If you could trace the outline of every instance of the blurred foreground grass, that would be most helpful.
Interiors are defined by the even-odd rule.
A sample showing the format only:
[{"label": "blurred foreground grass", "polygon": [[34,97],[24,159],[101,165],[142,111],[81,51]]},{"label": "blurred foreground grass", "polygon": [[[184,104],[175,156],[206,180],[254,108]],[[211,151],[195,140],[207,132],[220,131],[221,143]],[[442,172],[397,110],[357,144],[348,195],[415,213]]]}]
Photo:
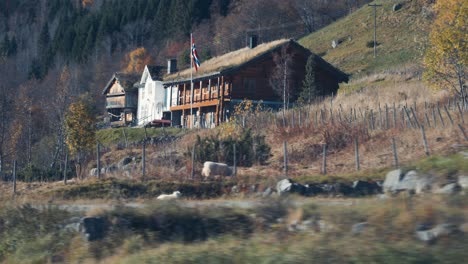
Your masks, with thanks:
[{"label": "blurred foreground grass", "polygon": [[[87,215],[103,217],[108,225],[105,239],[87,243],[78,232],[63,227],[73,214],[49,207],[39,210],[27,205],[1,205],[0,210],[0,263],[49,263],[53,262],[72,263],[461,263],[468,258],[468,234],[461,232],[441,237],[430,245],[416,239],[415,230],[420,224],[429,225],[448,223],[458,226],[468,222],[468,196],[464,194],[452,196],[411,196],[403,194],[397,197],[382,199],[375,198],[357,199],[336,205],[317,204],[313,199],[301,199],[297,197],[264,200],[256,207],[249,209],[231,208],[215,206],[187,207],[180,203],[157,203],[140,209],[120,207],[107,211],[88,212]],[[351,232],[353,224],[366,222],[367,226],[358,233]],[[313,224],[302,230],[291,228],[308,222]]]}]

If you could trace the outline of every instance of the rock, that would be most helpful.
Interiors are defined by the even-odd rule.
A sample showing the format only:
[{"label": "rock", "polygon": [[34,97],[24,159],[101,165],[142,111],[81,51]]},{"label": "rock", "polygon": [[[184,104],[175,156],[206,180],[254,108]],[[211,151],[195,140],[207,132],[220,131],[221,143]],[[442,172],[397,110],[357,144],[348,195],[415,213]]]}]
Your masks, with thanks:
[{"label": "rock", "polygon": [[337,40],[332,40],[332,41],[331,45],[334,50],[339,44],[339,41]]},{"label": "rock", "polygon": [[267,197],[271,196],[273,192],[272,188],[269,187],[265,189],[262,194],[262,197],[266,198]]},{"label": "rock", "polygon": [[319,186],[321,185],[314,184],[312,185],[306,184],[305,187],[305,195],[308,196],[315,196],[319,194],[323,193],[323,189]]},{"label": "rock", "polygon": [[83,226],[82,231],[85,235],[86,239],[89,241],[94,241],[103,239],[107,228],[106,223],[104,219],[100,217],[85,217],[81,219],[82,228]]},{"label": "rock", "polygon": [[349,185],[344,183],[335,183],[334,185],[333,183],[332,194],[339,195],[348,196],[352,194],[354,190],[353,190],[352,186]]},{"label": "rock", "polygon": [[360,222],[362,223],[358,223],[353,225],[351,230],[352,234],[359,234],[363,232],[365,228],[367,228],[369,224],[367,223],[369,222]]},{"label": "rock", "polygon": [[445,223],[446,224],[440,224],[431,229],[427,229],[427,225],[420,225],[416,231],[416,237],[420,240],[426,242],[431,242],[435,241],[438,237],[450,235],[458,231],[458,230],[454,225]]},{"label": "rock", "polygon": [[353,182],[353,187],[352,185],[354,195],[367,195],[381,193],[382,189],[376,182],[358,180],[358,181]]},{"label": "rock", "polygon": [[62,229],[69,232],[80,232],[81,226],[81,219],[78,217],[73,217],[69,219],[64,223],[64,224]]},{"label": "rock", "polygon": [[326,232],[331,231],[335,228],[334,225],[331,224],[323,220],[318,220],[317,223],[318,231],[321,232]]},{"label": "rock", "polygon": [[97,177],[98,175],[97,168],[92,168],[89,173],[90,176]]},{"label": "rock", "polygon": [[459,230],[464,233],[468,233],[468,223],[464,223],[459,226]]},{"label": "rock", "polygon": [[278,193],[279,194],[281,195],[285,193],[290,192],[291,188],[293,183],[292,180],[288,179],[284,179],[280,181],[276,184],[276,189]]},{"label": "rock", "polygon": [[392,9],[394,12],[400,10],[402,8],[402,4],[400,3],[396,3],[398,4],[394,4]]},{"label": "rock", "polygon": [[205,177],[218,176],[216,175],[223,176],[231,176],[232,174],[232,168],[230,168],[227,164],[214,162],[208,161],[207,160],[204,164],[201,174]]},{"label": "rock", "polygon": [[468,176],[458,176],[458,185],[463,189],[468,189]]},{"label": "rock", "polygon": [[418,180],[418,172],[416,171],[412,170],[408,172],[407,172],[399,182],[397,186],[396,191],[406,191],[413,192],[415,191]]},{"label": "rock", "polygon": [[431,176],[427,175],[425,175],[418,178],[416,183],[415,192],[416,194],[420,194],[426,192],[430,192],[432,189],[435,182],[435,178]]},{"label": "rock", "polygon": [[379,194],[377,197],[379,200],[384,201],[389,199],[390,197],[386,194]]},{"label": "rock", "polygon": [[117,165],[113,164],[109,166],[104,168],[104,170],[106,174],[113,173],[117,171],[118,171],[118,169]]},{"label": "rock", "polygon": [[294,193],[302,195],[305,195],[307,191],[306,187],[298,183],[296,183],[290,179],[284,179],[280,181],[276,184],[276,189],[279,195],[283,195],[287,193]]},{"label": "rock", "polygon": [[435,178],[429,175],[421,175],[416,170],[412,170],[403,175],[400,169],[387,173],[385,180],[383,184],[383,188],[385,193],[396,193],[402,191],[406,191],[412,193],[421,193],[426,192],[432,189],[432,185],[434,184]]},{"label": "rock", "polygon": [[127,156],[127,157],[122,158],[117,164],[117,168],[120,170],[121,169],[123,169],[123,167],[129,164],[133,161],[132,157]]},{"label": "rock", "polygon": [[383,189],[385,193],[392,192],[396,192],[398,187],[398,185],[402,176],[402,171],[399,169],[388,172],[386,175],[385,180],[383,184]]},{"label": "rock", "polygon": [[460,187],[457,183],[449,183],[451,184],[447,184],[440,188],[435,191],[434,193],[441,194],[454,194],[460,191],[461,188]]}]

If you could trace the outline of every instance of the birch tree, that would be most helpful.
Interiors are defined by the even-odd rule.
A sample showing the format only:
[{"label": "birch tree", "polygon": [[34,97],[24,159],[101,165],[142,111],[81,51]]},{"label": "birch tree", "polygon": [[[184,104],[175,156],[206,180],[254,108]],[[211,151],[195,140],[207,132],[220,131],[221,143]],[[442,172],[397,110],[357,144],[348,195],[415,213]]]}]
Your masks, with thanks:
[{"label": "birch tree", "polygon": [[468,64],[468,47],[467,43],[468,35],[468,2],[464,0],[446,0],[444,1],[438,1],[434,6],[437,16],[433,24],[430,34],[430,46],[427,52],[424,60],[426,68],[425,77],[433,83],[443,87],[448,87],[466,101],[467,97],[466,88],[467,82],[466,75]]}]

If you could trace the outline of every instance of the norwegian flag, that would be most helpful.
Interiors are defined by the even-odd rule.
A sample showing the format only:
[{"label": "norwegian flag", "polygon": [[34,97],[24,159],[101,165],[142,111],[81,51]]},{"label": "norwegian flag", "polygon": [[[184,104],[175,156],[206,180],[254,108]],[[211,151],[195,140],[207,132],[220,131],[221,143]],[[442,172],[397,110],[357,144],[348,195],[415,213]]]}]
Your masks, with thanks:
[{"label": "norwegian flag", "polygon": [[197,52],[193,36],[191,38],[191,55],[193,66],[194,66],[196,71],[198,71],[198,69],[200,66],[200,61]]}]

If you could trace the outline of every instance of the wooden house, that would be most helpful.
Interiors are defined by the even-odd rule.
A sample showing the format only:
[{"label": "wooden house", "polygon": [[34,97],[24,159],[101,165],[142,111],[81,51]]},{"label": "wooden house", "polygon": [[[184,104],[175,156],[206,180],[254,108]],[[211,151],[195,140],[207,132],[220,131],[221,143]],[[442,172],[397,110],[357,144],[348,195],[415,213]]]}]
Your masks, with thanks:
[{"label": "wooden house", "polygon": [[137,111],[138,91],[138,84],[139,76],[134,74],[115,73],[106,85],[102,93],[106,98],[106,109],[112,126],[126,126],[135,124]]},{"label": "wooden house", "polygon": [[146,65],[141,78],[138,88],[138,100],[137,121],[137,125],[147,125],[159,120],[170,119],[170,114],[168,106],[165,103],[165,91],[162,82],[162,77],[164,74],[164,67],[158,66]]},{"label": "wooden house", "polygon": [[[166,75],[163,82],[169,102],[173,125],[192,127],[196,126],[205,127],[213,127],[228,119],[235,105],[246,99],[256,102],[261,100],[264,105],[274,108],[279,108],[283,106],[282,97],[276,94],[271,81],[276,66],[275,57],[288,55],[291,59],[287,81],[288,85],[294,88],[297,95],[300,91],[305,74],[305,68],[308,57],[313,54],[293,40],[280,40],[256,46],[252,44],[248,47],[202,62],[197,73],[193,70],[191,79],[191,69]],[[331,93],[336,93],[340,82],[348,81],[348,76],[318,56],[315,56],[315,75],[316,85]],[[193,81],[193,89],[190,88]]]}]

